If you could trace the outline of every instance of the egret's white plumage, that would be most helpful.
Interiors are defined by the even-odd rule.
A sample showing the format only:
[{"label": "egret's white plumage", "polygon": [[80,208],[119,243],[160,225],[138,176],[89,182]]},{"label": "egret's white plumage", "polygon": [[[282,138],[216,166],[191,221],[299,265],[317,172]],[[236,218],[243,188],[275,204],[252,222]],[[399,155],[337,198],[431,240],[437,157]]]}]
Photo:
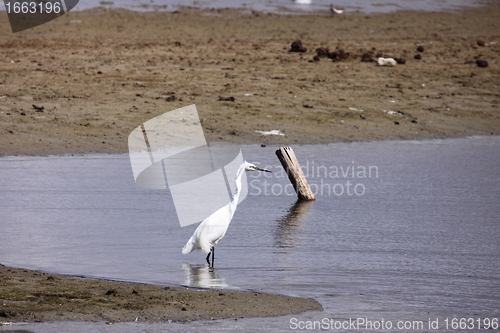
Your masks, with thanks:
[{"label": "egret's white plumage", "polygon": [[203,221],[197,228],[182,250],[182,254],[188,254],[195,250],[200,249],[206,254],[208,254],[207,261],[211,252],[212,252],[212,266],[213,264],[213,249],[224,236],[235,213],[240,196],[242,183],[241,179],[245,171],[254,171],[258,170],[262,171],[271,172],[268,170],[262,169],[252,164],[245,161],[238,169],[235,179],[236,191],[231,201],[227,205],[222,207],[215,212]]}]

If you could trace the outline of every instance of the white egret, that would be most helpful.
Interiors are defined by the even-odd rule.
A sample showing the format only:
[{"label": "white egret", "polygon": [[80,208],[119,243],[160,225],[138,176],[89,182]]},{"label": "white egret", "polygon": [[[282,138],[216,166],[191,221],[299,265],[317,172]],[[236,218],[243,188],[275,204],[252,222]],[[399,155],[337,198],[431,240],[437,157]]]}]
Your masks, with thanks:
[{"label": "white egret", "polygon": [[201,250],[207,255],[206,260],[210,266],[210,254],[212,254],[212,261],[211,265],[213,268],[214,260],[214,248],[224,236],[234,215],[238,204],[242,183],[241,179],[245,171],[260,171],[271,172],[271,171],[260,168],[246,161],[238,169],[235,179],[236,191],[232,199],[227,205],[220,208],[204,220],[197,228],[182,250],[182,254],[188,254],[197,249]]}]

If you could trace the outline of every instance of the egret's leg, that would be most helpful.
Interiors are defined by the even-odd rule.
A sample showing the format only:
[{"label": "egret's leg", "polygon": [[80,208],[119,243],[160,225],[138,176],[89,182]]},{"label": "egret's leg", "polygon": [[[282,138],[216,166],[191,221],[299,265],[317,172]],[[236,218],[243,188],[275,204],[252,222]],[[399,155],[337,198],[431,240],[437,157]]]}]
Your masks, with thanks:
[{"label": "egret's leg", "polygon": [[214,253],[215,247],[213,247],[211,251],[212,255],[212,267],[214,267]]},{"label": "egret's leg", "polygon": [[208,254],[206,258],[206,260],[210,267],[210,260],[209,260],[211,252],[214,250],[212,249]]}]

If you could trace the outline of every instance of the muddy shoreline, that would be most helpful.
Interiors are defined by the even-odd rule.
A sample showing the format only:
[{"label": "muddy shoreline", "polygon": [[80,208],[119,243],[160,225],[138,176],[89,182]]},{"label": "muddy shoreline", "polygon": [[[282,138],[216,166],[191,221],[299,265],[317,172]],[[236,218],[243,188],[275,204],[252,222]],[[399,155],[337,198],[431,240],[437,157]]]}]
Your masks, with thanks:
[{"label": "muddy shoreline", "polygon": [[230,318],[235,319],[247,317],[266,317],[311,311],[322,311],[322,306],[314,299],[246,292],[236,292],[221,290],[198,290],[186,288],[160,286],[132,283],[116,282],[52,274],[31,270],[6,267],[0,264],[0,322],[82,321],[105,321],[110,323],[127,321],[154,322],[209,320]]}]

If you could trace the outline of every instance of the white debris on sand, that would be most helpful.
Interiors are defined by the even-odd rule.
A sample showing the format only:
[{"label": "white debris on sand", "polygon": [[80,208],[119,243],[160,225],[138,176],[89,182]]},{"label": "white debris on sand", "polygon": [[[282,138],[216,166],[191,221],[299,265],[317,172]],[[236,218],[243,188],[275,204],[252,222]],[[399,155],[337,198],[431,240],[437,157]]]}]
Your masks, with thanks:
[{"label": "white debris on sand", "polygon": [[331,5],[330,6],[330,12],[333,14],[341,14],[345,11],[344,10],[335,8],[333,4]]},{"label": "white debris on sand", "polygon": [[390,115],[402,115],[401,112],[397,111],[389,110],[383,110],[383,112],[388,113]]},{"label": "white debris on sand", "polygon": [[387,58],[379,57],[377,60],[377,65],[380,66],[396,66],[397,63],[395,59],[391,58]]},{"label": "white debris on sand", "polygon": [[263,135],[280,135],[284,136],[285,134],[279,130],[264,131],[260,131],[256,130],[255,132],[259,133]]}]

